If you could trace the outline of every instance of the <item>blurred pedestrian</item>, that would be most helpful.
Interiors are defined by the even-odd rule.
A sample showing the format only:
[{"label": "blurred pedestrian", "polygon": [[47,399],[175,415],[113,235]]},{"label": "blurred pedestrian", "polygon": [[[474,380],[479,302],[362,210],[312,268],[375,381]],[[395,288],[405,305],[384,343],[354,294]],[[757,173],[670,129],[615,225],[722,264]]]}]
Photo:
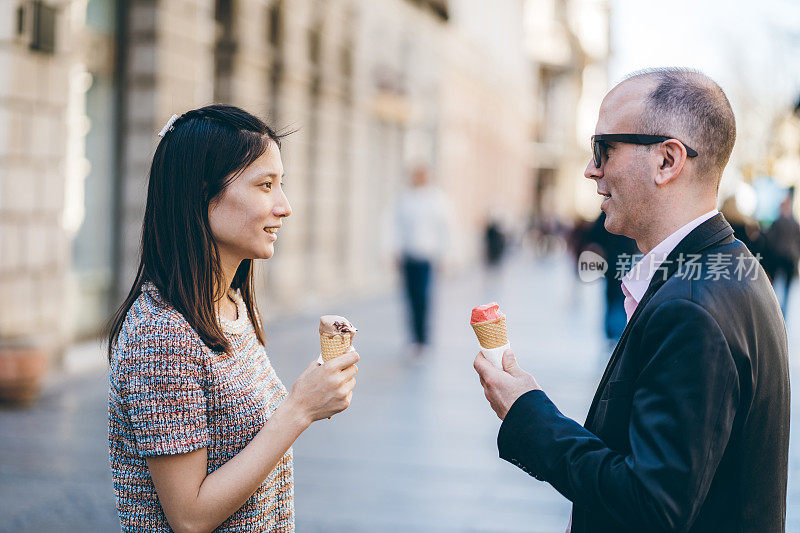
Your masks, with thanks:
[{"label": "blurred pedestrian", "polygon": [[569,258],[573,275],[568,288],[568,295],[566,299],[570,308],[576,312],[583,307],[583,303],[585,283],[580,276],[579,260],[581,253],[591,248],[589,241],[589,235],[593,226],[593,221],[586,219],[580,215],[576,215],[571,222],[566,225],[564,244]]},{"label": "blurred pedestrian", "polygon": [[790,192],[780,204],[780,215],[768,229],[765,235],[765,254],[767,258],[767,270],[774,285],[783,283],[783,291],[780,292],[779,299],[782,311],[785,318],[792,283],[798,274],[798,260],[800,260],[800,225],[792,213],[793,199],[793,192]]},{"label": "blurred pedestrian", "polygon": [[716,208],[719,183],[735,142],[735,117],[723,89],[703,74],[686,69],[666,68],[638,72],[618,85],[604,98],[592,142],[593,156],[584,175],[597,183],[608,231],[633,238],[644,255],[623,279],[628,323],[603,376],[583,426],[561,414],[532,376],[520,367],[512,350],[506,350],[501,371],[479,353],[474,362],[489,403],[502,422],[497,441],[501,457],[555,488],[574,503],[569,529],[574,533],[597,532],[690,531],[694,533],[784,531],[789,448],[790,396],[786,330],[765,273]]},{"label": "blurred pedestrian", "polygon": [[496,271],[500,266],[503,260],[506,249],[506,236],[503,230],[498,216],[493,214],[488,219],[484,233],[484,252],[485,264],[490,272]]},{"label": "blurred pedestrian", "polygon": [[122,531],[137,531],[295,531],[292,444],[314,421],[327,418],[349,407],[355,381],[357,354],[352,350],[339,358],[319,365],[313,360],[287,393],[265,353],[265,338],[255,300],[252,260],[272,258],[278,231],[292,210],[283,191],[283,167],[279,147],[281,137],[255,116],[233,106],[213,105],[174,115],[163,129],[151,166],[143,226],[140,264],[131,291],[111,322],[109,337],[109,441],[111,470]]},{"label": "blurred pedestrian", "polygon": [[606,214],[602,210],[591,229],[587,237],[588,244],[607,261],[608,268],[604,274],[605,295],[604,318],[604,331],[607,341],[613,345],[618,341],[626,325],[627,321],[624,306],[624,294],[621,287],[621,279],[630,267],[639,251],[634,240],[624,236],[611,233],[605,228]]},{"label": "blurred pedestrian", "polygon": [[734,196],[730,196],[722,204],[721,211],[731,226],[734,232],[734,236],[742,242],[756,256],[762,254],[764,243],[764,236],[761,230],[759,223],[751,217],[744,215],[739,209]]},{"label": "blurred pedestrian", "polygon": [[492,209],[487,218],[483,234],[483,244],[484,268],[482,283],[483,300],[490,301],[498,299],[504,283],[504,271],[502,267],[508,246],[508,237],[503,227],[498,211]]},{"label": "blurred pedestrian", "polygon": [[448,246],[449,232],[449,204],[443,194],[430,183],[429,169],[425,166],[417,166],[411,173],[411,187],[399,196],[394,209],[394,242],[396,259],[399,266],[406,300],[413,356],[419,357],[430,340],[430,324],[431,296],[436,270],[440,265]]},{"label": "blurred pedestrian", "polygon": [[561,222],[556,214],[551,212],[551,208],[543,209],[543,213],[538,213],[533,217],[529,227],[528,233],[533,242],[533,248],[536,255],[547,256],[562,247],[571,229],[568,225]]},{"label": "blurred pedestrian", "polygon": [[576,276],[578,272],[577,268],[580,254],[591,246],[590,237],[594,223],[593,221],[587,220],[580,216],[576,216],[573,221],[571,226],[567,232],[566,237],[566,247],[573,264],[576,266],[575,270]]}]

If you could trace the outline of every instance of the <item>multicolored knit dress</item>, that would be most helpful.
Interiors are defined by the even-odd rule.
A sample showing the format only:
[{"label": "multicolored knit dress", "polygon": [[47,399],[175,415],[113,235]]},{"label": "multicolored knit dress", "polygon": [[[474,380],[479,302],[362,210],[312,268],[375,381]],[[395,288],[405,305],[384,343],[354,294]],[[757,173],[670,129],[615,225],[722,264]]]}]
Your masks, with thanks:
[{"label": "multicolored knit dress", "polygon": [[[160,503],[145,461],[147,456],[185,453],[207,447],[207,472],[211,473],[232,458],[250,442],[287,394],[256,335],[240,295],[232,294],[237,306],[237,321],[222,320],[222,328],[231,344],[231,355],[215,352],[206,346],[181,314],[164,301],[153,284],[144,283],[141,294],[127,314],[111,357],[109,397],[109,439],[111,468],[122,531],[131,532],[171,531]],[[293,465],[291,448],[253,495],[216,530],[225,532],[258,531],[294,532]]]}]

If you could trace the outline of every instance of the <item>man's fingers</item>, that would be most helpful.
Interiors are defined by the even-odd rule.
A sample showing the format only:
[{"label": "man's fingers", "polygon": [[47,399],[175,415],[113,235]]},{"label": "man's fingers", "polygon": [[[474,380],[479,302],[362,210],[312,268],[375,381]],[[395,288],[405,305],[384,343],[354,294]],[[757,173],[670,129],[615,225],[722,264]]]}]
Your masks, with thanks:
[{"label": "man's fingers", "polygon": [[476,357],[473,365],[482,380],[482,385],[485,387],[491,386],[492,382],[497,381],[498,374],[502,374],[502,371],[498,369],[480,352]]},{"label": "man's fingers", "polygon": [[514,354],[513,350],[509,349],[504,351],[502,359],[503,370],[513,375],[516,375],[520,369]]},{"label": "man's fingers", "polygon": [[479,352],[476,357],[474,361],[473,365],[475,369],[482,378],[485,375],[487,371],[492,365],[485,357],[482,352]]}]

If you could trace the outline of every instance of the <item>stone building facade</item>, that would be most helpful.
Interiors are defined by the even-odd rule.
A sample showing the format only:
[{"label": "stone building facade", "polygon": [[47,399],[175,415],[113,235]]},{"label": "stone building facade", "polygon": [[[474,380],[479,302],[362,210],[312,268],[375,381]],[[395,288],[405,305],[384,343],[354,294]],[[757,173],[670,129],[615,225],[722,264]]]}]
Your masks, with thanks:
[{"label": "stone building facade", "polygon": [[0,299],[0,338],[46,334],[57,346],[96,333],[130,286],[136,268],[149,165],[161,126],[171,115],[216,101],[241,106],[292,132],[283,145],[287,190],[294,212],[284,227],[275,257],[259,267],[260,302],[266,316],[391,289],[394,273],[381,242],[385,218],[412,165],[426,163],[458,213],[451,253],[453,265],[467,265],[478,257],[480,230],[491,203],[502,204],[512,218],[526,215],[531,199],[528,153],[531,111],[530,64],[522,40],[522,0],[487,2],[475,0],[64,0],[56,1],[8,0],[0,3]]},{"label": "stone building facade", "polygon": [[65,205],[68,184],[84,171],[80,157],[69,156],[80,149],[81,136],[86,125],[82,117],[79,90],[80,78],[73,69],[79,50],[74,37],[80,9],[72,2],[65,0],[42,6],[32,2],[24,9],[14,1],[0,4],[0,338],[43,337],[45,342],[54,343],[68,334],[63,311],[66,301],[66,286],[70,257]]},{"label": "stone building facade", "polygon": [[550,219],[592,218],[599,213],[599,203],[595,188],[582,177],[590,155],[589,138],[593,134],[600,104],[609,87],[608,64],[610,53],[610,5],[608,0],[527,0],[525,21],[527,46],[533,63],[536,110],[534,115],[529,156],[533,175],[533,212],[539,223],[547,224]]}]

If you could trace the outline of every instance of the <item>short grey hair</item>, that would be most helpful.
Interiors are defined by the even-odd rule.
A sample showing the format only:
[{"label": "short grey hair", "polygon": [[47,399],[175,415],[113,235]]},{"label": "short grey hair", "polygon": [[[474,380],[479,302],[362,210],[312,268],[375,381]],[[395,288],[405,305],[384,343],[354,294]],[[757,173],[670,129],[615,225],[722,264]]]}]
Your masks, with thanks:
[{"label": "short grey hair", "polygon": [[635,72],[627,76],[625,80],[644,79],[655,79],[656,85],[647,97],[636,133],[669,136],[674,136],[698,152],[697,163],[699,175],[714,178],[717,188],[723,171],[729,160],[736,139],[736,122],[729,100],[719,85],[700,71],[686,68],[670,67],[648,69]]}]

